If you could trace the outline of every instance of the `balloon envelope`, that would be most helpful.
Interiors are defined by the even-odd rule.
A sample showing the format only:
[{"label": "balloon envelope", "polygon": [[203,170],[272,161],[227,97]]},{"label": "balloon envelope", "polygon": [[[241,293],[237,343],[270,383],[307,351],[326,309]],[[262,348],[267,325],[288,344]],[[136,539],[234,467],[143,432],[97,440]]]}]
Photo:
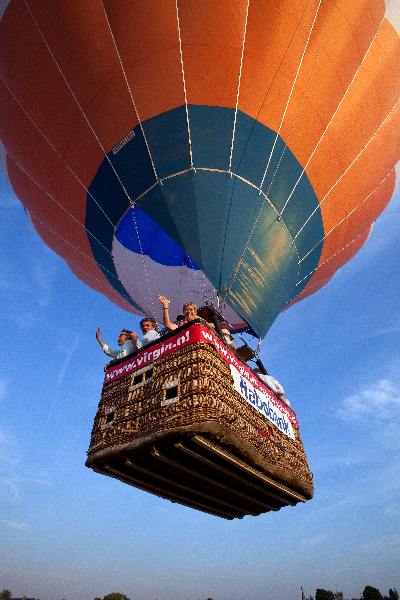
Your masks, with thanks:
[{"label": "balloon envelope", "polygon": [[124,308],[162,318],[156,295],[170,295],[177,313],[186,299],[198,301],[218,289],[231,322],[239,328],[249,326],[262,337],[282,309],[320,288],[359,250],[394,191],[399,150],[400,41],[395,22],[382,1],[340,0],[336,2],[273,0],[156,0],[124,2],[89,0],[12,0],[1,3],[0,13],[1,135],[7,174],[13,188],[30,213],[37,231],[82,280]]}]

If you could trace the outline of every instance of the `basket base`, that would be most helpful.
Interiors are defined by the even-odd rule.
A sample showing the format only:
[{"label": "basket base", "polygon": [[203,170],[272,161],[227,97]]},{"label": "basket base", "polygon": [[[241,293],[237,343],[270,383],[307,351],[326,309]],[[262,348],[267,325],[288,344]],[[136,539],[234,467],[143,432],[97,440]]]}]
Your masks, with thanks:
[{"label": "basket base", "polygon": [[89,456],[86,465],[95,471],[118,479],[126,483],[159,496],[204,512],[228,519],[241,518],[246,515],[256,516],[267,511],[275,511],[285,506],[305,502],[309,497],[268,475],[255,465],[251,465],[236,453],[230,444],[228,449],[216,436],[202,429],[201,431],[184,431],[138,439],[135,443],[107,450],[102,450]]}]

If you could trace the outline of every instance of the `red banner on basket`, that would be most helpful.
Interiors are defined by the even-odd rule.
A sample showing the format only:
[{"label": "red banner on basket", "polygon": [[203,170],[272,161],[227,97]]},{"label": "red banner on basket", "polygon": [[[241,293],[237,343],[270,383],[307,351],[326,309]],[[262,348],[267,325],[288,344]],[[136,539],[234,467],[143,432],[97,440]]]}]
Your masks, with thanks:
[{"label": "red banner on basket", "polygon": [[274,404],[297,426],[297,420],[295,415],[292,410],[276,397],[254,374],[250,368],[237,358],[235,354],[227,348],[223,342],[206,327],[198,323],[192,325],[176,334],[165,339],[160,338],[158,343],[147,346],[139,353],[126,359],[117,365],[111,365],[106,367],[105,378],[104,382],[107,383],[133,373],[140,369],[150,365],[156,360],[161,357],[169,355],[176,351],[194,343],[206,343],[213,346],[227,363],[234,366],[239,372],[241,376],[248,380],[252,386],[262,392]]}]

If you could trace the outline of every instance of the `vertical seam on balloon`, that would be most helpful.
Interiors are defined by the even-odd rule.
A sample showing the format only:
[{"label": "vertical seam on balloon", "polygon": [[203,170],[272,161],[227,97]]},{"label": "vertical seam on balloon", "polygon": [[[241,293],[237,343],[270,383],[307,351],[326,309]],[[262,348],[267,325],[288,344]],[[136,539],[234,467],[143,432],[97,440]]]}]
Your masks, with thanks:
[{"label": "vertical seam on balloon", "polygon": [[200,275],[200,273],[202,277],[201,282],[202,287],[203,285],[203,299],[207,297],[207,289],[206,278],[204,273],[202,269],[195,269],[194,266],[193,262],[190,256],[187,253],[187,257],[189,262],[192,266],[192,271],[193,269],[195,273],[195,279],[197,278],[198,283],[200,283],[200,281],[199,277],[196,277],[196,275]]},{"label": "vertical seam on balloon", "polygon": [[299,183],[306,171],[321,142],[334,119],[347,94],[351,86],[359,72],[374,42],[379,32],[383,22],[385,18],[383,18],[370,44],[367,49],[361,62],[354,74],[347,88],[336,109],[330,119],[326,127],[312,152],[308,160],[289,195],[281,211],[280,216],[282,216]]},{"label": "vertical seam on balloon", "polygon": [[0,79],[12,97],[21,109],[25,115],[32,124],[54,152],[61,160],[66,167],[95,203],[106,218],[114,228],[114,224],[107,214],[92,194],[72,168],[49,139],[25,108],[17,97],[13,90],[11,89],[0,74]]},{"label": "vertical seam on balloon", "polygon": [[348,218],[365,202],[373,195],[388,178],[393,172],[393,167],[371,192],[366,195],[354,208],[333,227],[325,234],[323,238],[318,241],[299,261],[301,263],[312,253],[314,249],[318,247],[328,236]]},{"label": "vertical seam on balloon", "polygon": [[146,264],[143,247],[137,222],[135,212],[135,206],[132,206],[132,220],[139,244],[142,257],[142,262],[145,275],[147,282],[147,286],[149,291],[150,301],[153,310],[153,314],[151,316],[155,317],[155,313],[156,313],[155,309],[154,296],[154,288],[150,283],[150,279],[148,270]]},{"label": "vertical seam on balloon", "polygon": [[301,67],[303,63],[306,52],[308,48],[311,37],[318,15],[322,2],[322,0],[319,0],[318,6],[312,23],[302,55],[295,76],[280,123],[278,130],[277,130],[274,142],[268,160],[261,182],[259,187],[262,188],[265,178],[267,174],[277,141],[281,131],[295,86],[298,78]]},{"label": "vertical seam on balloon", "polygon": [[[304,8],[300,19],[297,24],[297,25],[283,56],[279,65],[276,70],[272,80],[265,95],[263,100],[257,113],[256,118],[257,120],[260,113],[274,81],[286,55],[291,44],[294,38],[298,28],[303,18],[307,8]],[[255,120],[252,125],[251,130],[246,142],[243,152],[238,164],[237,170],[239,170],[242,160],[245,154],[246,149],[257,121]],[[236,180],[235,179],[231,195],[230,204],[231,205],[236,184]],[[230,211],[230,207],[229,209],[225,227],[225,241]],[[222,263],[221,265],[220,274],[219,279],[218,288],[219,290],[221,286],[222,270]],[[270,200],[268,201],[276,212],[278,212],[275,208]],[[224,256],[224,251],[225,246],[223,246],[222,257]],[[310,2],[310,0],[308,0],[307,7]]]},{"label": "vertical seam on balloon", "polygon": [[186,300],[185,299],[182,303],[183,292],[184,286],[183,287],[184,282],[188,276],[190,269],[186,268],[186,264],[183,260],[183,264],[180,270],[179,284],[178,299],[178,306],[179,306],[183,305]]},{"label": "vertical seam on balloon", "polygon": [[98,238],[84,225],[66,208],[59,202],[55,199],[53,195],[41,185],[37,181],[20,163],[16,158],[9,154],[7,155],[29,179],[51,199],[67,214],[78,224],[85,229],[88,234],[97,242],[101,245],[104,250],[111,255],[108,248],[106,248]]},{"label": "vertical seam on balloon", "polygon": [[[287,136],[285,136],[285,140],[282,139],[284,146],[277,165],[272,177],[271,181],[266,192],[267,197],[271,189],[276,176],[278,172],[285,153],[288,147],[294,131],[304,100],[306,96],[306,92],[309,87],[314,70],[315,69],[320,55],[321,49],[321,42],[318,42],[318,48],[313,63],[306,81],[298,104],[298,108],[295,115],[290,129]],[[328,28],[328,19],[319,38],[323,39]],[[279,216],[282,216],[281,212]]]},{"label": "vertical seam on balloon", "polygon": [[[60,74],[72,96],[86,122],[93,134],[100,147],[104,153],[105,157],[109,164],[129,202],[131,202],[130,196],[126,188],[111,161],[105,149],[96,133],[85,112],[79,102],[72,88],[62,70],[55,56],[47,42],[41,29],[36,19],[31,10],[27,0],[24,0],[25,5],[35,26]],[[150,283],[144,259],[144,255],[135,216],[134,218],[134,224],[141,248],[144,271],[148,286],[150,291],[151,289]],[[152,292],[150,296],[154,311],[155,309]]]},{"label": "vertical seam on balloon", "polygon": [[116,170],[107,154],[107,153],[101,141],[97,135],[91,123],[79,102],[72,88],[62,70],[55,56],[47,42],[42,31],[33,14],[28,4],[27,0],[24,0],[25,5],[38,32],[60,74],[72,96],[82,115],[92,133],[104,154],[105,157],[108,162],[128,200],[130,200],[130,196]]},{"label": "vertical seam on balloon", "polygon": [[[133,107],[138,120],[143,137],[156,181],[160,182],[157,172],[150,148],[148,142],[143,126],[133,95],[126,73],[119,50],[107,13],[105,9],[103,0],[101,0],[104,14],[110,33],[118,59]],[[132,220],[133,224],[139,244],[140,250],[142,257],[142,262],[149,293],[149,298],[153,313],[151,316],[155,317],[156,312],[154,298],[155,293],[151,281],[147,267],[142,243],[135,213],[135,206],[132,206]],[[131,204],[131,200],[129,196],[129,200]]]},{"label": "vertical seam on balloon", "polygon": [[247,28],[249,9],[250,0],[248,0],[247,3],[244,30],[242,46],[239,72],[237,92],[236,99],[235,111],[233,128],[230,152],[230,157],[228,171],[231,171],[233,155],[234,142],[235,138],[237,117],[238,108],[240,91],[242,70],[244,53],[245,46],[246,40]]},{"label": "vertical seam on balloon", "polygon": [[178,0],[176,0],[176,7],[177,27],[179,42],[179,47],[181,67],[184,95],[187,126],[190,158],[191,168],[196,170],[194,166],[193,160],[192,145],[189,114],[187,98],[186,81],[185,76],[183,56],[182,43],[179,12]]},{"label": "vertical seam on balloon", "polygon": [[[226,301],[231,291],[232,286],[235,280],[249,243],[259,219],[261,214],[262,208],[264,208],[265,202],[263,201],[261,209],[258,214],[257,218],[253,226],[247,241],[241,254],[236,264],[236,267],[233,275],[232,276],[226,289],[226,293],[223,298],[223,301]],[[292,240],[291,246],[295,247],[295,251],[297,256],[297,268],[299,273],[300,264],[299,262],[300,256],[291,234],[285,222],[281,218],[282,224],[286,230],[289,236]],[[275,207],[262,190],[259,191],[264,197],[264,198],[274,211],[277,212]],[[251,186],[258,190],[257,186]],[[242,179],[239,175],[238,179]]]},{"label": "vertical seam on balloon", "polygon": [[146,262],[145,256],[139,230],[135,213],[135,206],[132,206],[131,215],[132,213],[132,220],[137,238],[139,243],[140,250],[142,258],[142,262],[145,275],[147,281],[147,285],[149,293],[149,297],[150,303],[152,307],[153,312],[151,316],[154,318],[156,313],[155,306],[154,298],[155,292],[153,287],[150,283],[151,279],[149,275],[149,271],[147,267]]},{"label": "vertical seam on balloon", "polygon": [[[306,42],[297,70],[282,117],[280,125],[275,137],[274,143],[270,153],[266,168],[259,187],[259,195],[263,194],[267,199],[267,197],[262,190],[262,188],[272,157],[286,114],[298,77],[309,43],[319,12],[323,0],[319,0],[319,1]],[[263,203],[262,203],[255,220],[246,243],[238,260],[232,277],[227,288],[224,300],[228,297],[232,286],[236,278],[245,253],[260,218],[263,208]],[[278,215],[278,219],[281,220],[277,208],[273,207]],[[298,261],[297,267],[299,275],[300,266]],[[293,239],[291,244],[293,246]],[[286,224],[285,227],[287,229]]]},{"label": "vertical seam on balloon", "polygon": [[157,172],[149,145],[137,107],[133,95],[126,73],[115,37],[113,32],[111,26],[107,13],[105,9],[103,0],[100,1],[102,5],[105,17],[116,52],[121,69],[128,91],[136,116],[138,120],[139,124],[145,143],[149,157],[152,167],[154,175],[157,181],[160,181]]},{"label": "vertical seam on balloon", "polygon": [[296,240],[298,236],[316,212],[332,191],[336,186],[343,178],[362,154],[369,145],[392,114],[396,107],[399,102],[399,98],[384,119],[371,137],[368,141],[362,148],[350,164],[319,202],[319,204],[309,216],[294,237],[292,244]]},{"label": "vertical seam on balloon", "polygon": [[[353,33],[353,38],[355,38],[355,43],[358,49],[360,56],[361,54],[361,49],[357,40],[355,34],[357,30],[353,27],[353,23],[349,19],[346,12],[339,6],[337,0],[335,0],[335,7],[339,14],[342,14],[344,18],[348,25],[349,31]],[[379,105],[379,95],[377,90],[377,86],[375,78],[371,82],[371,87],[375,90],[376,99]],[[388,4],[391,0],[384,0],[384,14],[381,22],[379,28],[382,24],[386,19],[385,15]],[[371,6],[369,6],[367,11],[371,22],[373,25],[375,21]],[[361,122],[359,126],[362,126]]]},{"label": "vertical seam on balloon", "polygon": [[[160,182],[157,172],[150,149],[146,135],[143,126],[132,92],[121,57],[107,13],[105,9],[103,0],[101,0],[104,14],[110,33],[118,59],[122,72],[134,110],[137,117],[146,147],[156,181]],[[154,289],[150,282],[149,273],[146,264],[143,247],[137,222],[135,212],[135,206],[132,206],[132,220],[133,224],[139,244],[145,276],[149,293],[149,298],[153,313],[151,316],[155,317],[156,312],[154,298]],[[128,194],[129,201],[132,202],[130,197]]]},{"label": "vertical seam on balloon", "polygon": [[[245,245],[241,254],[236,264],[236,267],[228,285],[226,289],[226,293],[223,299],[225,301],[230,293],[230,291],[235,280],[244,256],[259,220],[264,206],[264,201],[262,201],[262,204],[259,210]],[[296,247],[298,274],[299,272],[299,254],[293,238],[286,224],[279,216],[277,209],[269,199],[263,190],[254,185],[254,188],[259,191],[259,195],[263,195],[264,198],[272,208],[276,212],[278,216],[278,220],[282,221],[282,223],[287,231],[292,241],[290,245]]]},{"label": "vertical seam on balloon", "polygon": [[276,69],[272,79],[266,93],[258,110],[251,128],[251,130],[247,140],[243,151],[242,156],[238,164],[238,170],[240,166],[244,155],[255,125],[256,124],[261,111],[268,96],[272,86],[285,58],[296,34],[300,24],[306,11],[307,7],[311,0],[308,0],[308,2],[302,13],[300,20],[298,22],[285,51],[277,68]]}]

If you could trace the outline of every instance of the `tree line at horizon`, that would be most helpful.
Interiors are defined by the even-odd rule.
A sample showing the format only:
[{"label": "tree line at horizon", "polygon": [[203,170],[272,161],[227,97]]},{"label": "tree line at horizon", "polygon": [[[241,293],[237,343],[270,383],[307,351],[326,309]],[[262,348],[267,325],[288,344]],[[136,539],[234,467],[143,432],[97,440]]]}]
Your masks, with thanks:
[{"label": "tree line at horizon", "polygon": [[[378,588],[370,586],[366,586],[361,594],[360,598],[352,598],[351,600],[399,600],[399,595],[396,589],[390,588],[388,595],[383,596]],[[326,590],[318,587],[316,590],[315,596],[305,596],[303,590],[301,592],[301,600],[350,600],[344,598],[343,592]],[[102,598],[98,596],[93,600],[130,600],[125,594],[118,592],[113,592],[106,595]],[[8,590],[3,590],[0,594],[0,600],[13,600],[12,593]],[[210,597],[205,600],[214,600]]]},{"label": "tree line at horizon", "polygon": [[[388,595],[382,595],[379,589],[371,586],[366,586],[363,591],[360,597],[352,598],[351,600],[399,600],[399,595],[396,589],[390,588]],[[302,600],[350,600],[344,598],[344,593],[339,591],[331,592],[333,591],[320,588],[316,590],[315,596],[306,597],[302,590]]]}]

